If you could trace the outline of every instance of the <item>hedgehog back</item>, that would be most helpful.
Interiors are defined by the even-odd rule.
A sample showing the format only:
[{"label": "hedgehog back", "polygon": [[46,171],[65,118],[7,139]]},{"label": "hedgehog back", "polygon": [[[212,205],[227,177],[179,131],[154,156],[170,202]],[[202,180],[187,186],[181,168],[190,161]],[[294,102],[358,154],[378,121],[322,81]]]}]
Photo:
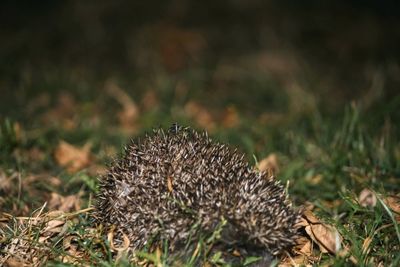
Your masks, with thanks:
[{"label": "hedgehog back", "polygon": [[298,219],[298,213],[292,209],[283,187],[271,177],[252,169],[244,159],[244,155],[224,145],[212,141],[206,133],[199,133],[190,129],[179,129],[167,131],[157,130],[154,134],[132,143],[126,148],[124,157],[114,162],[105,176],[101,178],[99,194],[97,198],[96,211],[98,220],[108,228],[114,225],[117,231],[116,240],[121,240],[122,233],[128,236],[131,248],[135,250],[142,249],[151,241],[153,245],[168,239],[170,250],[179,249],[190,237],[193,242],[199,233],[193,226],[197,224],[202,232],[213,232],[222,218],[227,220],[230,226],[223,237],[228,236],[227,243],[242,242],[266,249],[273,254],[277,254],[284,248],[292,244],[297,230],[294,226]]}]

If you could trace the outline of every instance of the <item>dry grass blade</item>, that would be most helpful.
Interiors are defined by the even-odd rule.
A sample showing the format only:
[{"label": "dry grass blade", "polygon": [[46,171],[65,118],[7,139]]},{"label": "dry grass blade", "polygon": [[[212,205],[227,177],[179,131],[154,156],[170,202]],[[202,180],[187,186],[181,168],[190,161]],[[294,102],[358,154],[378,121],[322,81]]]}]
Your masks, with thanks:
[{"label": "dry grass blade", "polygon": [[[89,208],[70,213],[66,213],[58,211],[43,213],[46,203],[42,207],[38,209],[33,217],[14,217],[8,214],[4,214],[4,221],[7,222],[6,227],[0,229],[0,236],[5,240],[0,257],[0,265],[17,266],[40,266],[45,265],[50,258],[58,258],[57,253],[54,252],[54,248],[57,244],[57,240],[70,237],[66,233],[70,219],[80,214],[87,213],[93,209]],[[76,263],[76,255],[83,256],[81,251],[74,256],[70,255]]]}]

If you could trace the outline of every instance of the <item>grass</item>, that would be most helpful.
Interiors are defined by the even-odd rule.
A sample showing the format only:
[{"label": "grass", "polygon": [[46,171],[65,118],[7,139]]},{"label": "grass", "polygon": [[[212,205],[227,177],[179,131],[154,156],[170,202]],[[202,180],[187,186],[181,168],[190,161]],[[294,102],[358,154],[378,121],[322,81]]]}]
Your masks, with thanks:
[{"label": "grass", "polygon": [[[395,210],[396,205],[388,205],[388,196],[400,197],[400,147],[398,129],[395,120],[398,116],[398,97],[382,104],[383,99],[376,99],[375,104],[366,109],[359,103],[351,102],[335,113],[326,112],[321,106],[312,104],[301,109],[295,108],[289,91],[276,92],[277,85],[266,79],[256,80],[253,85],[248,78],[233,84],[234,92],[220,91],[216,94],[229,94],[229,101],[221,106],[217,100],[207,101],[207,92],[202,91],[206,78],[188,72],[177,80],[161,74],[153,92],[156,99],[153,104],[146,103],[146,90],[130,90],[144,81],[114,81],[136,101],[140,111],[139,116],[130,118],[134,128],[125,127],[118,114],[124,115],[126,109],[115,96],[102,89],[102,94],[96,94],[99,82],[49,73],[32,81],[22,81],[26,97],[17,104],[18,109],[12,109],[13,103],[2,103],[10,106],[5,116],[0,117],[0,206],[2,213],[0,219],[0,261],[17,264],[21,261],[52,266],[67,266],[72,264],[110,266],[133,266],[124,253],[113,251],[104,233],[92,224],[89,208],[96,191],[98,173],[119,153],[131,137],[136,137],[160,125],[166,127],[176,122],[200,128],[209,127],[212,138],[240,148],[252,164],[273,153],[278,157],[278,179],[284,183],[289,182],[288,190],[296,206],[314,206],[313,211],[322,221],[335,227],[342,237],[342,253],[322,253],[315,243],[313,250],[307,254],[304,263],[335,266],[398,266],[400,262],[399,214]],[[186,261],[171,259],[164,247],[153,252],[144,251],[139,254],[135,264],[151,262],[156,266],[180,265],[191,266],[199,262],[215,265],[230,266],[224,261],[223,252],[207,253],[219,237],[217,231],[198,244],[194,254]],[[61,139],[79,148],[89,143],[92,157],[89,165],[79,170],[69,171],[58,163],[54,155]],[[363,207],[359,200],[359,193],[366,188],[376,193],[377,203],[371,207]],[[180,92],[177,88],[182,81],[196,89]],[[239,88],[251,83],[251,95],[240,93]],[[186,105],[189,100],[197,102],[200,108],[195,112]],[[279,103],[279,107],[263,108],[265,102]],[[248,258],[241,261],[244,266],[258,259]],[[203,114],[208,114],[209,120],[202,121]],[[249,105],[254,98],[260,100],[254,105]],[[62,207],[61,214],[51,214]],[[301,98],[311,97],[304,92]],[[66,208],[63,203],[73,203]],[[254,90],[262,87],[266,90]]]},{"label": "grass", "polygon": [[[390,3],[352,1],[322,5],[315,0],[297,4],[292,1],[209,1],[199,5],[192,1],[164,1],[140,3],[122,0],[111,3],[70,1],[42,1],[33,5],[3,4],[0,50],[0,224],[0,265],[17,266],[27,265],[70,266],[74,264],[100,266],[132,266],[150,263],[156,266],[192,266],[199,262],[205,265],[229,266],[224,252],[211,249],[219,237],[218,232],[206,233],[200,243],[188,244],[193,253],[178,260],[168,254],[168,243],[154,251],[144,249],[133,262],[121,251],[108,241],[106,232],[92,223],[90,208],[96,193],[99,176],[131,139],[141,136],[155,127],[167,127],[176,122],[209,131],[212,138],[240,149],[253,166],[269,156],[276,159],[277,178],[285,185],[296,207],[303,207],[305,213],[311,211],[323,225],[333,227],[341,238],[339,251],[325,252],[306,230],[306,226],[302,226],[298,246],[274,261],[273,266],[281,261],[289,265],[354,266],[400,266],[400,129],[400,79],[397,13]],[[239,264],[246,266],[258,258],[242,258]],[[75,168],[61,162],[71,156],[70,161],[78,164]]]}]

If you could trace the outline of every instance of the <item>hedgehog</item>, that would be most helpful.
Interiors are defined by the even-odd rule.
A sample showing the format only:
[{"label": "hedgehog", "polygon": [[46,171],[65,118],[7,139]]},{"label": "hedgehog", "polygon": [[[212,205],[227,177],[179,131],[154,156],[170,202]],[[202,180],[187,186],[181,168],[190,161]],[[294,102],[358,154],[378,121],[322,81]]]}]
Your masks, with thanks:
[{"label": "hedgehog", "polygon": [[169,130],[155,129],[152,134],[131,142],[125,149],[124,155],[111,164],[106,174],[99,178],[99,189],[95,205],[95,220],[107,229],[115,229],[114,242],[121,244],[128,237],[130,251],[163,249],[166,243],[168,252],[182,258],[191,254],[195,248],[195,244],[219,229],[219,237],[214,248],[224,251],[236,251],[240,255],[260,256],[262,260],[258,266],[266,266],[275,257],[294,244],[298,230],[296,226],[300,217],[300,210],[293,208],[284,187],[273,176],[255,169],[245,160],[245,155],[227,145],[212,141],[206,131],[200,132],[188,127],[173,125]]}]

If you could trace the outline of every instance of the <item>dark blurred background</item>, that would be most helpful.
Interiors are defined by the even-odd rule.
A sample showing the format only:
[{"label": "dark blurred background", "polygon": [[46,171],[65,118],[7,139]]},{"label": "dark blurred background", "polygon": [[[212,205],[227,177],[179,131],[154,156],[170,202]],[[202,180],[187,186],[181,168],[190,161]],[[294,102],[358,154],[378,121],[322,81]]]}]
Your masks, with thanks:
[{"label": "dark blurred background", "polygon": [[0,12],[0,83],[2,95],[0,113],[18,118],[27,116],[23,112],[28,102],[40,91],[74,90],[79,97],[93,99],[104,89],[104,83],[112,79],[118,83],[136,100],[143,98],[149,90],[158,95],[163,103],[172,104],[182,95],[179,106],[193,98],[204,104],[216,107],[234,106],[240,112],[259,115],[265,111],[278,112],[316,112],[335,114],[354,100],[364,111],[376,106],[388,116],[398,119],[400,75],[400,11],[396,1],[295,1],[291,0],[275,1],[250,0],[246,1],[190,1],[186,0],[164,1],[84,1],[72,0],[68,1],[2,1]]}]

